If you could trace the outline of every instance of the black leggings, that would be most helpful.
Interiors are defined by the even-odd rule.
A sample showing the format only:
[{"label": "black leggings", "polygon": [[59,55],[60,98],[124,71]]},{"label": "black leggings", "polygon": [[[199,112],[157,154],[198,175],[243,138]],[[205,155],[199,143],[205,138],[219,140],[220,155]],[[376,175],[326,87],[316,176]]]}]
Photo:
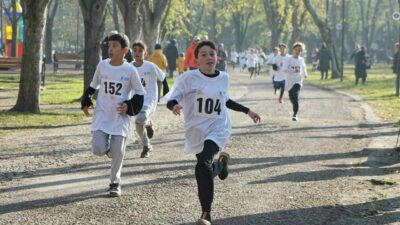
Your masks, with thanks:
[{"label": "black leggings", "polygon": [[214,177],[218,175],[221,172],[222,166],[218,161],[213,162],[214,156],[218,153],[219,149],[218,145],[213,141],[209,140],[205,140],[204,145],[203,151],[196,155],[197,159],[197,163],[195,169],[195,174],[198,186],[198,193],[202,209],[202,213],[203,212],[211,213],[211,206],[213,201],[214,191]]},{"label": "black leggings", "polygon": [[289,91],[289,97],[291,102],[293,106],[293,117],[297,116],[297,114],[299,110],[299,94],[301,87],[299,84],[295,84]]}]

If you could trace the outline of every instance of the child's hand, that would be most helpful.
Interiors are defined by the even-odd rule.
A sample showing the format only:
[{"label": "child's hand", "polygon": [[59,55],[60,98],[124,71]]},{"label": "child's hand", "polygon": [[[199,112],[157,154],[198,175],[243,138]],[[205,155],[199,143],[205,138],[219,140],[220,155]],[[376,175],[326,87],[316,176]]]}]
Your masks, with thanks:
[{"label": "child's hand", "polygon": [[181,105],[177,104],[173,107],[172,111],[174,115],[180,115],[181,110],[183,107]]},{"label": "child's hand", "polygon": [[305,79],[307,79],[309,77],[305,75],[304,78]]},{"label": "child's hand", "polygon": [[85,106],[86,107],[83,107],[82,111],[84,112],[85,116],[89,117],[90,116],[91,116],[89,112],[89,107]]},{"label": "child's hand", "polygon": [[260,123],[261,121],[261,117],[256,113],[251,110],[249,110],[248,114],[250,118],[255,122],[253,123]]},{"label": "child's hand", "polygon": [[118,104],[117,111],[119,115],[125,115],[127,113],[128,107],[126,103],[120,103],[122,104]]}]

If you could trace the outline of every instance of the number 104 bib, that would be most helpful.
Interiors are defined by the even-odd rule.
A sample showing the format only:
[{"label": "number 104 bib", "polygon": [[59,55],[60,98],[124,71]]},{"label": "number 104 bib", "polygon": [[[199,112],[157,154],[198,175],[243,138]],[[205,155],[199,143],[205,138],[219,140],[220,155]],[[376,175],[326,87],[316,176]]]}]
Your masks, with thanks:
[{"label": "number 104 bib", "polygon": [[212,118],[220,118],[223,116],[224,112],[225,103],[224,99],[222,95],[217,96],[207,95],[199,91],[197,91],[195,97],[195,101],[194,105],[195,107],[194,111],[194,115],[197,116]]}]

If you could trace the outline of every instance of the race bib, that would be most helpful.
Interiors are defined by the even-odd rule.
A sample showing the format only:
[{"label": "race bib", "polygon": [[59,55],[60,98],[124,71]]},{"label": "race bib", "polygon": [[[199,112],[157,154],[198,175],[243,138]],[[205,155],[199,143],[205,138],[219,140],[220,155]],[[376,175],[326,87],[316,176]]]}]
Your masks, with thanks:
[{"label": "race bib", "polygon": [[103,79],[101,81],[103,88],[104,94],[107,95],[111,95],[120,96],[122,95],[122,91],[123,83],[115,80],[111,80]]},{"label": "race bib", "polygon": [[195,96],[195,104],[194,115],[203,117],[214,118],[219,118],[223,116],[223,108],[225,105],[224,99],[222,95],[220,96],[213,96],[205,95],[201,92],[197,92]]}]

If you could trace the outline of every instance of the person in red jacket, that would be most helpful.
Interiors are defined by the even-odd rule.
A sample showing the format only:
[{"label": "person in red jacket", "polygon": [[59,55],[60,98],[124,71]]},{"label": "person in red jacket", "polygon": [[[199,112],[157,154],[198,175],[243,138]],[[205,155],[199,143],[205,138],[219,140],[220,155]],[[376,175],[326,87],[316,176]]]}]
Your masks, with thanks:
[{"label": "person in red jacket", "polygon": [[189,69],[190,70],[197,69],[198,67],[198,66],[195,60],[195,56],[194,52],[196,47],[199,42],[200,44],[200,38],[196,36],[196,37],[193,38],[193,40],[188,48],[187,47],[185,61],[184,65],[184,69],[185,71]]}]

